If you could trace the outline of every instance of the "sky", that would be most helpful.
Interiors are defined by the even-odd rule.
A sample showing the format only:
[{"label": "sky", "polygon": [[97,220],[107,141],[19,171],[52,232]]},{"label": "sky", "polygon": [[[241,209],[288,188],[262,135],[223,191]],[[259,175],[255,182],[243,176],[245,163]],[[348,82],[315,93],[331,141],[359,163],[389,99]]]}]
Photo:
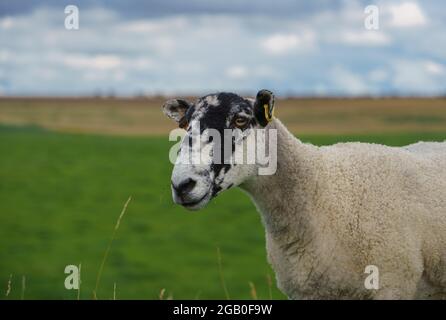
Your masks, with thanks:
[{"label": "sky", "polygon": [[[18,0],[0,0],[0,95],[39,96],[116,95],[121,96],[144,95],[206,94],[211,92],[224,91],[252,94],[265,87],[280,95],[324,96],[401,95],[446,95],[446,2],[441,0],[411,1],[316,0],[312,1],[182,0],[121,1],[115,0],[69,1],[55,0],[32,1]],[[79,30],[65,29],[66,5],[76,5],[79,10]],[[368,15],[364,10],[370,4],[379,9],[379,30],[366,29],[364,22]]]}]

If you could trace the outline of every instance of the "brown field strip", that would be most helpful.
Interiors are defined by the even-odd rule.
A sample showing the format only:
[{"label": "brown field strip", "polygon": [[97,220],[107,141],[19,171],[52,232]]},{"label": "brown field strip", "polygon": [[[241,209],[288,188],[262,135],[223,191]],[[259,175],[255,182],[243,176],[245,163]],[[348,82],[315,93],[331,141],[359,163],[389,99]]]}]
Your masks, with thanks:
[{"label": "brown field strip", "polygon": [[[358,134],[404,132],[446,132],[446,98],[422,98],[346,99],[302,99],[276,99],[276,115],[296,134]],[[176,126],[161,113],[161,106],[167,98],[136,98],[132,99],[110,98],[0,98],[0,124],[9,125],[33,125],[57,131],[121,135],[165,135]]]}]

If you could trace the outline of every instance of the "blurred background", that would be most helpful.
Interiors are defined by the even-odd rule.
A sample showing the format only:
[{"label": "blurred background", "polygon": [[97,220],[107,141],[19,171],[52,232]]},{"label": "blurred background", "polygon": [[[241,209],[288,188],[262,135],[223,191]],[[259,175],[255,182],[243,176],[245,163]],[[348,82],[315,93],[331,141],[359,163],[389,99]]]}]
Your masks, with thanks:
[{"label": "blurred background", "polygon": [[[180,96],[192,100],[201,95],[218,91],[229,91],[252,97],[259,89],[268,88],[277,94],[276,114],[300,139],[319,145],[331,144],[340,141],[364,141],[398,146],[422,140],[444,141],[446,136],[446,5],[441,1],[297,1],[195,0],[109,1],[1,0],[0,5],[0,286],[2,299],[91,299],[101,261],[124,203],[132,196],[105,265],[97,294],[99,299],[157,299],[163,291],[163,298],[213,299],[226,297],[222,282],[233,299],[283,299],[283,295],[276,289],[274,275],[266,260],[264,232],[258,213],[246,195],[236,189],[223,193],[203,211],[191,213],[173,204],[170,195],[170,173],[168,132],[176,126],[162,115],[161,106],[167,98]],[[81,292],[64,288],[65,266],[82,263]],[[365,8],[373,4],[379,11],[377,29],[365,28]],[[79,12],[78,29],[67,28],[65,7],[74,4]]]}]

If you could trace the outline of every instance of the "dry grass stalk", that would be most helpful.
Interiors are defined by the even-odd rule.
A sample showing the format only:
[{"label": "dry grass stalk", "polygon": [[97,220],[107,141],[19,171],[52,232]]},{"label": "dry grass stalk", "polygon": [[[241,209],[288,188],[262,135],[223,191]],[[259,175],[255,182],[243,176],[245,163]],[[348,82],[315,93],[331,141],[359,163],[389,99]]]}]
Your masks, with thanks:
[{"label": "dry grass stalk", "polygon": [[274,299],[272,297],[272,280],[270,274],[268,273],[266,277],[267,278],[267,282],[269,293],[269,298],[270,300]]},{"label": "dry grass stalk", "polygon": [[159,295],[159,300],[163,300],[164,298],[165,290],[166,292],[165,288],[162,288]]},{"label": "dry grass stalk", "polygon": [[250,290],[250,294],[252,299],[254,300],[258,300],[257,292],[255,286],[253,282],[249,282]]},{"label": "dry grass stalk", "polygon": [[95,288],[93,292],[93,297],[94,299],[98,299],[97,292],[99,287],[100,281],[105,263],[108,257],[109,253],[111,249],[111,246],[115,238],[117,231],[119,228],[122,219],[127,209],[127,207],[130,201],[131,201],[131,197],[130,196],[124,205],[124,206],[118,218],[114,228],[113,233],[108,246],[104,254],[97,276]]},{"label": "dry grass stalk", "polygon": [[12,285],[12,275],[11,273],[9,279],[7,283],[7,287],[5,296],[8,297],[11,291]]},{"label": "dry grass stalk", "polygon": [[222,267],[220,248],[218,246],[217,249],[217,253],[219,270],[220,278],[223,289],[225,294],[226,300],[230,300],[229,294],[226,286],[225,281],[223,276]]},{"label": "dry grass stalk", "polygon": [[24,274],[22,277],[22,285],[21,296],[21,300],[24,300],[25,295],[26,283],[26,278]]}]

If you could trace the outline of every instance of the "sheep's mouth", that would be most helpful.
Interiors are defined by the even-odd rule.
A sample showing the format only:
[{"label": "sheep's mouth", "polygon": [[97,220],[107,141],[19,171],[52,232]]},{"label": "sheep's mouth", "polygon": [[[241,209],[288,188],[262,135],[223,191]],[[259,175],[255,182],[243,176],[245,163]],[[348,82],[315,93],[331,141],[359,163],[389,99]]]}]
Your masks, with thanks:
[{"label": "sheep's mouth", "polygon": [[189,209],[193,210],[197,210],[203,207],[201,204],[203,204],[207,198],[209,194],[209,193],[210,192],[206,193],[199,199],[194,201],[186,202],[182,202],[181,205],[186,208]]}]

